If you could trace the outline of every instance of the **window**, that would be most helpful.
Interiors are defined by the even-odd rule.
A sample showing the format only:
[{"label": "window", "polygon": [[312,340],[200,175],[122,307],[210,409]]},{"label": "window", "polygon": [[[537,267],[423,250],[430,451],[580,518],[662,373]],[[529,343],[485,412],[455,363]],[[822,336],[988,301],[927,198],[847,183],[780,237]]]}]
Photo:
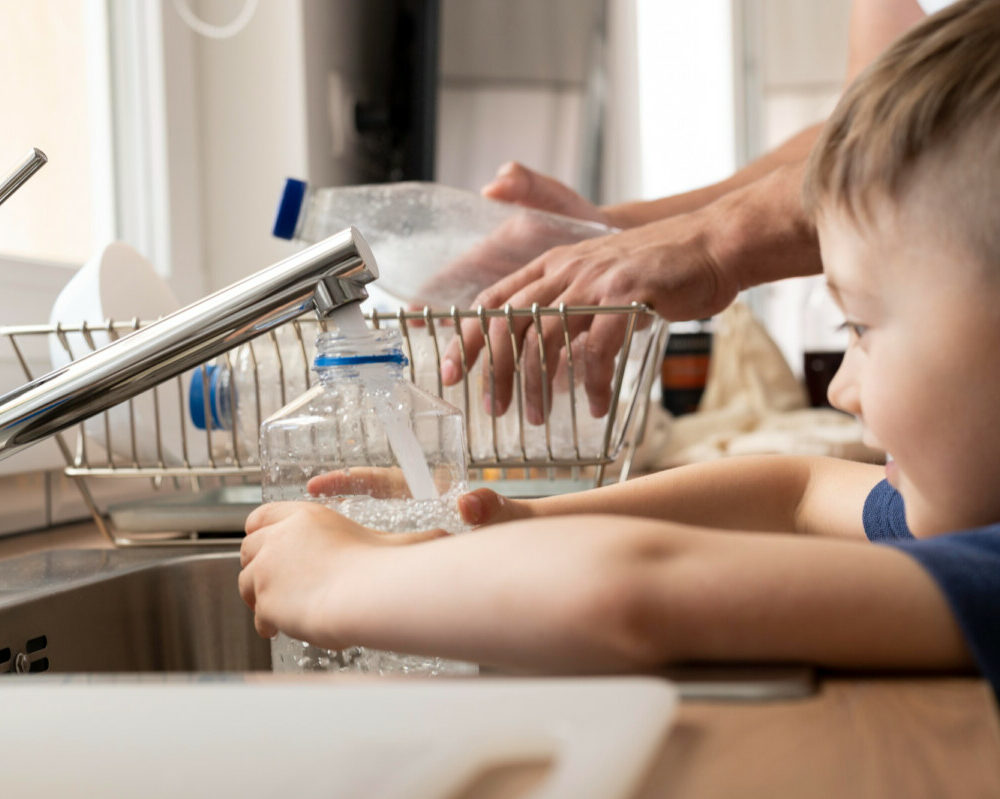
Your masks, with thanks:
[{"label": "window", "polygon": [[[0,107],[4,108],[4,133],[0,148],[0,167],[6,175],[34,145],[45,151],[50,161],[0,208],[0,254],[10,259],[28,259],[73,266],[80,266],[99,244],[113,236],[114,228],[113,184],[106,7],[100,0],[84,0],[68,3],[63,0],[0,0],[0,73],[8,77],[0,83]],[[8,322],[9,303],[18,301],[7,293],[0,322]]]}]

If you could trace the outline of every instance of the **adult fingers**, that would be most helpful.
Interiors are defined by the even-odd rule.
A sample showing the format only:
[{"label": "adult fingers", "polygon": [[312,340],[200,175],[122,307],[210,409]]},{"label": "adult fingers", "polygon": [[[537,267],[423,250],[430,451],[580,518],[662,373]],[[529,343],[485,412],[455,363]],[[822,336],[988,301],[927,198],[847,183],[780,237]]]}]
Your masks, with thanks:
[{"label": "adult fingers", "polygon": [[522,371],[524,376],[526,415],[529,422],[536,425],[542,424],[551,406],[554,379],[559,365],[560,352],[566,345],[567,340],[571,342],[590,324],[591,316],[580,315],[538,317],[524,337]]},{"label": "adult fingers", "polygon": [[481,189],[481,193],[489,198],[587,220],[607,223],[602,211],[575,191],[558,180],[530,169],[517,162],[508,162],[500,167],[494,179]]},{"label": "adult fingers", "polygon": [[615,364],[615,359],[622,346],[628,326],[628,318],[626,314],[603,314],[595,317],[588,333],[584,349],[584,383],[591,415],[596,418],[600,418],[608,412],[610,405]]},{"label": "adult fingers", "polygon": [[[540,324],[549,331],[546,354],[554,361],[561,345],[561,322],[553,317],[540,318],[538,322],[530,315],[510,315],[492,320],[489,330],[489,343],[493,364],[492,370],[488,372],[484,364],[484,374],[492,374],[495,393],[492,409],[498,416],[508,409],[513,391],[513,377],[518,359],[523,363],[526,355],[529,364],[538,366],[540,359],[536,340],[524,338]],[[517,309],[552,306],[560,301],[573,277],[575,261],[571,248],[555,248],[538,260],[545,276],[510,296],[509,306]],[[542,421],[540,392],[534,404],[535,413],[534,424]],[[487,409],[492,408],[487,401]]]},{"label": "adult fingers", "polygon": [[484,402],[487,413],[498,416],[505,413],[510,404],[513,393],[513,378],[520,352],[524,333],[531,324],[531,320],[527,317],[510,314],[492,319],[489,325],[486,359],[483,364]]},{"label": "adult fingers", "polygon": [[[442,358],[441,376],[444,385],[452,385],[458,382],[463,374],[463,352],[465,369],[471,368],[485,345],[486,333],[483,329],[483,321],[478,318],[467,318],[462,321],[456,335],[449,343]],[[506,304],[516,293],[527,289],[529,297],[541,292],[541,287],[537,290],[532,286],[544,276],[543,257],[537,258],[507,277],[481,292],[472,303],[473,308],[481,307],[485,309],[499,308]],[[545,304],[545,299],[539,299],[540,304]]]}]

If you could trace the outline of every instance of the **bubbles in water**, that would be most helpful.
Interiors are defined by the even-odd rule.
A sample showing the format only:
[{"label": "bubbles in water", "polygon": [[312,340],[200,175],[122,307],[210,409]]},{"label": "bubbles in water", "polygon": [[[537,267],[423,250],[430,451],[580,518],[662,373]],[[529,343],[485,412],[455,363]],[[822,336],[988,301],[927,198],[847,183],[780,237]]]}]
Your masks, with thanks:
[{"label": "bubbles in water", "polygon": [[[408,675],[431,676],[476,674],[479,668],[473,664],[433,657],[419,656],[354,647],[339,651],[328,650],[279,634],[272,642],[272,664],[275,672],[328,671],[347,671],[384,675]],[[390,533],[437,529],[457,533],[470,529],[462,520],[457,508],[457,498],[469,488],[462,483],[452,487],[447,493],[430,500],[385,499],[362,496],[338,497],[323,500],[323,504],[366,527]]]},{"label": "bubbles in water", "polygon": [[468,490],[466,485],[453,486],[445,496],[432,499],[378,499],[362,495],[355,495],[344,498],[337,498],[324,502],[331,508],[364,526],[385,532],[394,533],[435,529],[439,528],[453,533],[469,529],[464,525],[457,508],[457,497]]}]

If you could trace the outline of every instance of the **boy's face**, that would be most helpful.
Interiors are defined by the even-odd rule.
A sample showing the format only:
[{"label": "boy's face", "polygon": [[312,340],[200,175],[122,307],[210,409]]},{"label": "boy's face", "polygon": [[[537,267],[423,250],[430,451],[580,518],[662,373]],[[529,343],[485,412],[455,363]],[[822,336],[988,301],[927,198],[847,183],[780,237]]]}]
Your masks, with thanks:
[{"label": "boy's face", "polygon": [[895,207],[886,202],[874,202],[870,221],[856,222],[840,209],[825,207],[818,224],[825,274],[851,332],[851,342],[843,363],[829,389],[831,404],[862,419],[867,444],[886,450],[893,460],[885,468],[888,480],[904,497],[908,527],[919,537],[1000,521],[1000,372],[996,359],[1000,348],[1000,284],[973,255],[930,203],[911,201]]}]

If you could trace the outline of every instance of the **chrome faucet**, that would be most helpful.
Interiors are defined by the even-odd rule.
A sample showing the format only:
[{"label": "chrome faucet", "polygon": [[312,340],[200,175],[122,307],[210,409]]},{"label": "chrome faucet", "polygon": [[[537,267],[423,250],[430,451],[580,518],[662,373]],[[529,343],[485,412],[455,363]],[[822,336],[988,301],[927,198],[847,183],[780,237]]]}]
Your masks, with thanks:
[{"label": "chrome faucet", "polygon": [[13,194],[47,162],[47,156],[39,148],[32,148],[22,162],[8,175],[0,183],[0,205],[4,202]]},{"label": "chrome faucet", "polygon": [[370,248],[356,228],[349,228],[283,260],[0,397],[0,460],[5,457],[144,391],[314,308],[321,317],[327,317],[341,306],[368,298],[364,285],[378,278],[378,269]]}]

